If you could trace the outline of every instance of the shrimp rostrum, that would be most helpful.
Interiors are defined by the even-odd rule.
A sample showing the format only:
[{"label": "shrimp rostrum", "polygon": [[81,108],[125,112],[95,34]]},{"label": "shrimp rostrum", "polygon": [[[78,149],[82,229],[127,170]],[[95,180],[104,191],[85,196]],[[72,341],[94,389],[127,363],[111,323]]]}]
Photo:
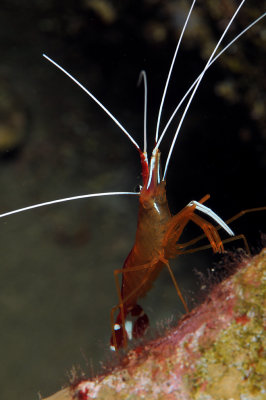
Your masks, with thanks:
[{"label": "shrimp rostrum", "polygon": [[[48,57],[44,56],[71,79],[95,101],[126,135],[138,151],[140,156],[142,172],[142,186],[139,193],[123,192],[100,193],[84,195],[66,198],[38,204],[2,214],[1,217],[38,207],[76,199],[110,195],[139,195],[139,205],[136,236],[134,245],[127,257],[122,268],[114,271],[115,281],[119,302],[111,311],[111,321],[112,333],[110,346],[112,350],[116,350],[127,345],[128,339],[143,337],[149,325],[149,319],[139,304],[139,299],[149,291],[161,270],[167,268],[179,297],[186,311],[189,311],[169,264],[169,260],[181,255],[195,251],[195,244],[204,237],[208,240],[209,244],[199,248],[211,247],[214,253],[220,253],[224,251],[223,243],[218,232],[221,227],[232,237],[225,241],[234,240],[234,233],[224,221],[213,211],[204,204],[210,196],[206,195],[197,201],[193,200],[179,212],[175,215],[171,215],[168,204],[166,193],[166,176],[169,163],[180,129],[195,94],[207,70],[222,53],[242,35],[266,15],[266,12],[254,21],[221,50],[217,51],[236,16],[246,0],[242,0],[214,48],[204,68],[185,94],[177,106],[166,125],[160,134],[160,121],[168,86],[180,44],[196,0],[193,0],[177,45],[171,64],[164,89],[158,115],[155,136],[155,144],[149,159],[147,151],[147,131],[146,127],[147,103],[147,81],[145,72],[140,73],[144,83],[144,144],[143,151],[125,128],[95,96],[71,75],[59,65]],[[160,161],[160,145],[170,124],[178,111],[185,101],[184,110],[173,137],[162,176]],[[181,242],[180,239],[185,227],[190,222],[196,224],[202,231],[202,235],[187,242]],[[244,210],[226,222],[232,221],[247,212],[255,210]],[[121,288],[119,279],[122,275]]]}]

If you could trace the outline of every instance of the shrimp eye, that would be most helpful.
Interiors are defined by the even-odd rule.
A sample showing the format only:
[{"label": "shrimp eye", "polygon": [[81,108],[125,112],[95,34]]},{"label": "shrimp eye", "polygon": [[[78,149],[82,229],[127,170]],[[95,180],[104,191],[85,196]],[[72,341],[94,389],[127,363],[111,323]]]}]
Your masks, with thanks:
[{"label": "shrimp eye", "polygon": [[136,185],[134,189],[134,192],[139,193],[141,192],[142,188],[142,186],[140,185]]}]

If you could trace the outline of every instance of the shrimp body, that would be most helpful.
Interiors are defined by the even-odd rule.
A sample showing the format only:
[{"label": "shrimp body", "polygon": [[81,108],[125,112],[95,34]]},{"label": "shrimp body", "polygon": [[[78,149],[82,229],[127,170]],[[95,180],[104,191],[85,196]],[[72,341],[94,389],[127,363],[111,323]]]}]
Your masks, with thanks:
[{"label": "shrimp body", "polygon": [[127,338],[124,326],[126,317],[130,312],[133,317],[138,317],[133,328],[133,336],[138,337],[142,336],[148,327],[149,321],[147,316],[137,302],[139,298],[145,296],[150,289],[164,265],[160,257],[163,247],[163,243],[166,231],[166,227],[171,218],[171,214],[168,205],[164,181],[160,182],[160,153],[158,149],[152,158],[153,167],[149,176],[149,168],[146,154],[139,151],[141,159],[142,168],[143,184],[139,198],[139,204],[137,228],[135,242],[133,247],[123,264],[121,293],[119,289],[119,283],[116,281],[119,293],[120,305],[120,310],[116,319],[116,323],[111,325],[115,329],[111,338],[111,348],[115,350],[126,345]]},{"label": "shrimp body", "polygon": [[[124,273],[123,273],[121,294],[125,301],[124,306],[128,307],[137,302],[138,297],[143,297],[152,286],[153,281],[154,281],[163,267],[163,263],[160,259],[163,249],[163,242],[165,235],[167,225],[171,218],[171,214],[168,205],[164,181],[158,183],[158,170],[160,154],[158,151],[156,158],[156,164],[150,186],[144,185],[141,191],[139,199],[139,204],[137,228],[135,242],[133,247],[125,261],[123,267]],[[132,273],[129,271],[141,265],[150,267]],[[138,283],[143,282],[141,286]]]},{"label": "shrimp body", "polygon": [[[128,335],[125,328],[125,321],[129,314],[136,319],[132,330],[129,334],[136,338],[143,336],[149,325],[149,319],[138,304],[138,299],[144,296],[151,288],[162,268],[166,266],[169,270],[179,296],[187,312],[188,308],[173,276],[169,265],[168,260],[184,252],[184,245],[177,244],[185,226],[191,220],[200,226],[209,240],[214,252],[223,251],[222,241],[215,227],[194,213],[197,204],[191,203],[173,217],[170,212],[166,195],[166,180],[160,180],[160,150],[155,149],[151,158],[150,171],[145,153],[140,152],[142,165],[143,187],[139,196],[139,206],[136,236],[134,245],[124,263],[122,270],[115,270],[115,276],[120,304],[112,309],[111,316],[112,326],[111,349],[117,350],[118,348],[126,346]],[[117,279],[117,273],[122,273],[121,291]],[[119,308],[119,313],[114,324],[113,314]],[[205,201],[209,196],[205,196],[201,201]]]}]

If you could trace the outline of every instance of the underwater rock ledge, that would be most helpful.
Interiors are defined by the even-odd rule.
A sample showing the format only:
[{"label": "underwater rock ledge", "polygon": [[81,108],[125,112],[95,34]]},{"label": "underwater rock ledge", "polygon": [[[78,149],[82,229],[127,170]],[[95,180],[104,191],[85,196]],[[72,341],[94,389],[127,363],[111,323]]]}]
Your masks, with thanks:
[{"label": "underwater rock ledge", "polygon": [[204,302],[181,320],[176,327],[166,331],[164,336],[131,350],[122,360],[121,364],[113,369],[111,373],[99,376],[89,380],[83,380],[74,386],[66,388],[43,400],[55,400],[128,399],[132,400],[137,399],[153,400],[157,399],[182,400],[240,400],[244,399],[253,400],[262,400],[266,393],[265,379],[266,364],[265,349],[266,340],[263,319],[265,315],[265,303],[266,248],[260,254],[252,258],[244,259],[240,264],[235,273],[213,288]]}]

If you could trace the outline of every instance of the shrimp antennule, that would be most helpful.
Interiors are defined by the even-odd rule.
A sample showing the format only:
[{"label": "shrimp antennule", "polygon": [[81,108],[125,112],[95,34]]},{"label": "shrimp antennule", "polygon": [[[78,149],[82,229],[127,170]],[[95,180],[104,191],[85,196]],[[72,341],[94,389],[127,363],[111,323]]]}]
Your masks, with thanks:
[{"label": "shrimp antennule", "polygon": [[118,120],[101,102],[86,88],[72,75],[68,72],[61,66],[45,54],[43,54],[44,59],[45,58],[54,65],[65,74],[73,81],[87,94],[101,107],[104,111],[116,124],[126,135],[138,150],[140,147],[138,144],[124,127]]},{"label": "shrimp antennule", "polygon": [[163,175],[163,179],[165,179],[168,167],[173,150],[180,130],[182,126],[184,119],[189,109],[190,105],[199,86],[212,60],[215,54],[223,39],[238,13],[245,1],[246,0],[242,0],[242,1],[234,13],[222,34],[210,56],[193,90],[187,103],[184,111],[182,115],[175,134],[171,144],[170,148],[165,165],[164,173]]},{"label": "shrimp antennule", "polygon": [[261,20],[266,16],[266,12],[265,12],[251,23],[236,36],[212,59],[208,66],[208,68],[205,67],[191,85],[178,104],[172,114],[165,126],[163,130],[155,147],[158,149],[167,131],[170,124],[185,100],[189,94],[193,89],[202,75],[206,73],[206,72],[223,53],[234,43],[243,35]]},{"label": "shrimp antennule", "polygon": [[144,87],[144,142],[143,153],[147,153],[147,97],[148,93],[147,84],[147,76],[145,71],[143,69],[140,73],[138,83],[139,86],[141,82],[143,79]]},{"label": "shrimp antennule", "polygon": [[176,59],[179,48],[184,34],[189,20],[196,1],[197,0],[193,0],[193,2],[188,13],[184,24],[179,38],[171,64],[168,74],[163,93],[159,109],[157,121],[155,138],[155,142],[157,143],[159,134],[159,131],[161,116],[166,95],[168,87],[172,72]]}]

